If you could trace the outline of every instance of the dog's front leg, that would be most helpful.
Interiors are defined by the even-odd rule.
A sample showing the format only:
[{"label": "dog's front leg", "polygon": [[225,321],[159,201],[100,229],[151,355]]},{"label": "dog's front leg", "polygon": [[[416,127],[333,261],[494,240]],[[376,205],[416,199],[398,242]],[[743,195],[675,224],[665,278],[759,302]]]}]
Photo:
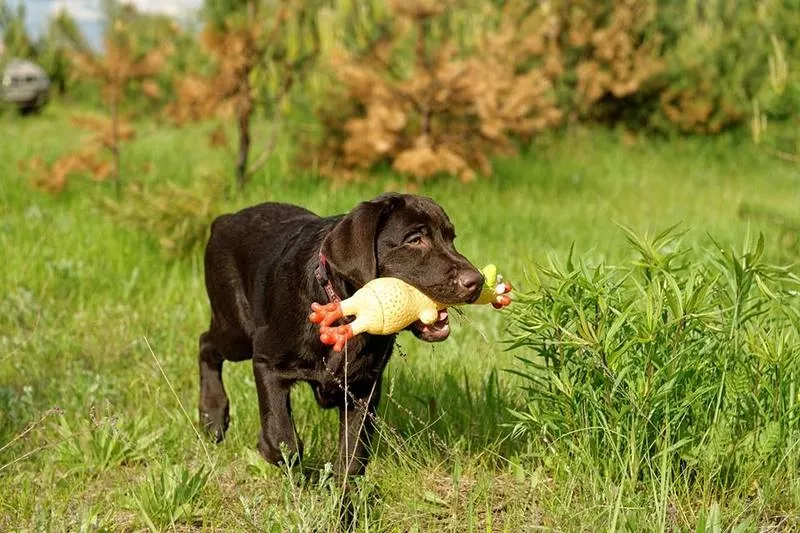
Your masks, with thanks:
[{"label": "dog's front leg", "polygon": [[339,451],[335,471],[340,477],[363,474],[370,457],[370,440],[374,431],[376,422],[375,415],[380,395],[381,381],[380,376],[373,385],[349,388],[346,400],[339,408],[340,431]]},{"label": "dog's front leg", "polygon": [[253,366],[259,406],[261,429],[259,440],[259,451],[265,459],[275,464],[280,464],[285,460],[280,446],[285,445],[285,450],[288,454],[286,458],[291,460],[293,456],[302,456],[303,444],[300,438],[296,434],[291,415],[290,390],[292,382],[278,377],[274,375],[267,364],[259,358],[256,353],[253,360]]},{"label": "dog's front leg", "polygon": [[281,450],[283,444],[287,453],[287,459],[298,458],[302,457],[303,447],[302,440],[297,436],[291,415],[290,391],[293,381],[277,374],[270,363],[274,359],[270,357],[272,346],[267,340],[267,336],[260,332],[254,340],[253,368],[259,406],[261,429],[258,446],[260,452],[265,459],[275,464],[281,464],[285,458]]}]

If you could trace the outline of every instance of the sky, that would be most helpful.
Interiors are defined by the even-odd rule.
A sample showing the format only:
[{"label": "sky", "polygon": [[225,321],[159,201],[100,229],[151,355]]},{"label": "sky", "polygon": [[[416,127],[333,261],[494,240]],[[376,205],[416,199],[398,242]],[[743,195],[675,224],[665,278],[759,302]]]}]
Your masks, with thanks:
[{"label": "sky", "polygon": [[[101,0],[6,0],[7,4],[14,8],[19,4],[25,4],[27,19],[28,30],[35,39],[45,30],[49,16],[64,8],[74,17],[89,41],[96,46],[100,45],[104,24],[99,6]],[[124,3],[134,4],[140,11],[164,13],[176,17],[185,16],[201,6],[203,0],[123,0]]]}]

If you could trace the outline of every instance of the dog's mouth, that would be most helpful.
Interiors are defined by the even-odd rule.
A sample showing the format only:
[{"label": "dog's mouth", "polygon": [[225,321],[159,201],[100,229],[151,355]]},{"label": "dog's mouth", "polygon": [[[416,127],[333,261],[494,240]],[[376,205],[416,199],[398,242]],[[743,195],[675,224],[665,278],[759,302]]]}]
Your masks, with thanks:
[{"label": "dog's mouth", "polygon": [[415,322],[409,327],[417,338],[427,342],[439,342],[445,340],[450,334],[449,318],[447,309],[440,310],[436,321],[431,324],[425,324],[420,321]]}]

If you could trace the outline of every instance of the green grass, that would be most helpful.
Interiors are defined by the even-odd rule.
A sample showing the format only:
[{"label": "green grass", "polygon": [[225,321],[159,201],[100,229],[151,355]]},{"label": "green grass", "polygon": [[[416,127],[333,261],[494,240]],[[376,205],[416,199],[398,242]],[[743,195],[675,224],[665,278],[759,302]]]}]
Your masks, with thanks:
[{"label": "green grass", "polygon": [[[0,353],[0,530],[77,530],[205,527],[226,530],[330,530],[337,523],[340,495],[326,480],[325,463],[335,458],[336,413],[319,410],[306,387],[298,386],[293,399],[297,426],[306,443],[307,476],[266,465],[255,453],[258,419],[252,372],[247,363],[225,366],[233,426],[219,447],[198,439],[193,427],[197,399],[196,345],[209,319],[199,253],[178,261],[164,259],[155,236],[120,225],[98,208],[98,198],[114,194],[112,186],[76,179],[59,199],[31,190],[17,163],[40,153],[48,161],[80,141],[63,110],[55,105],[36,118],[0,118]],[[546,529],[658,529],[658,523],[703,531],[742,525],[744,531],[781,524],[798,510],[768,491],[712,492],[704,500],[672,478],[663,493],[648,485],[614,484],[566,450],[551,455],[540,439],[513,433],[514,415],[528,408],[524,379],[506,371],[523,367],[501,341],[509,339],[514,307],[502,314],[488,309],[467,309],[448,342],[429,346],[404,333],[387,372],[376,456],[352,498],[359,530],[456,531]],[[679,222],[687,231],[681,245],[700,251],[714,248],[708,234],[721,244],[739,246],[764,231],[769,261],[797,258],[796,234],[782,232],[766,218],[741,218],[741,203],[793,217],[800,202],[800,168],[767,157],[735,134],[711,139],[644,140],[629,147],[616,132],[587,129],[539,139],[521,159],[496,162],[496,176],[466,186],[450,179],[421,184],[418,190],[443,204],[458,229],[457,247],[478,265],[494,261],[522,292],[534,288],[533,265],[553,254],[565,258],[571,245],[587,263],[627,264],[635,256],[617,223],[651,234]],[[182,130],[145,123],[123,154],[128,177],[155,186],[166,180],[198,189],[210,178],[230,175],[231,160],[207,147],[205,126]],[[222,199],[221,208],[228,211],[268,199],[299,203],[322,214],[338,213],[401,182],[383,172],[370,182],[340,188],[289,168],[289,150],[284,149],[241,196]]]}]

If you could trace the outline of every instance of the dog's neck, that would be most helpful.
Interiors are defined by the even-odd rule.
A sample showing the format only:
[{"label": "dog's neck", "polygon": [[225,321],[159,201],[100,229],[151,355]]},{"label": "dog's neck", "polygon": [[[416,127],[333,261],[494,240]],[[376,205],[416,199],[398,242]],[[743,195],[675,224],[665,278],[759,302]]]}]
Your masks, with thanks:
[{"label": "dog's neck", "polygon": [[319,260],[314,272],[316,278],[331,303],[339,303],[341,299],[334,289],[333,284],[330,278],[330,270],[327,259],[324,253],[320,250],[319,255]]}]

